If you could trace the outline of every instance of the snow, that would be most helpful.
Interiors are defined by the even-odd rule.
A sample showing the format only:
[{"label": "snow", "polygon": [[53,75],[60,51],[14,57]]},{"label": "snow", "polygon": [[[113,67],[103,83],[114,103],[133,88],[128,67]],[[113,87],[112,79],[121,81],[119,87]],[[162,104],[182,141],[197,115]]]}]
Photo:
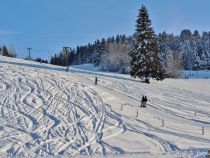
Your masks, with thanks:
[{"label": "snow", "polygon": [[195,158],[206,158],[206,155],[200,155]]},{"label": "snow", "polygon": [[[140,157],[144,158],[187,157],[195,157],[199,158],[204,157],[210,147],[210,80],[206,79],[167,79],[162,82],[152,81],[151,84],[145,84],[138,81],[130,79],[128,75],[123,75],[93,71],[90,65],[84,70],[85,66],[70,67],[70,72],[65,72],[65,68],[46,64],[42,64],[24,60],[1,57],[0,60],[0,153],[13,156],[30,157],[52,157],[56,156],[67,157],[73,156],[78,157],[86,157],[92,155],[95,157]],[[148,99],[147,108],[140,108],[139,106],[142,95],[147,95]],[[94,79],[96,75],[98,78],[98,85],[94,86]],[[206,131],[202,136],[202,125]],[[164,126],[162,126],[162,120],[164,120]]]},{"label": "snow", "polygon": [[71,67],[75,69],[85,70],[92,71],[99,71],[101,69],[98,65],[96,68],[93,64],[82,64],[80,65],[72,65]]}]

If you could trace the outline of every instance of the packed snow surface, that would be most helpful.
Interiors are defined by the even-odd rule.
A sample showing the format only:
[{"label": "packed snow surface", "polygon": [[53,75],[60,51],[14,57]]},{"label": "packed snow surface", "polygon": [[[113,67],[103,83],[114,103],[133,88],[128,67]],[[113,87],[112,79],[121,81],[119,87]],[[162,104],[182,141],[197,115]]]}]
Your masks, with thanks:
[{"label": "packed snow surface", "polygon": [[[83,70],[79,70],[80,67],[70,68],[70,72],[66,72],[64,67],[55,66],[37,63],[30,61],[0,57],[0,155],[27,157],[37,157],[41,156],[50,157],[54,156],[71,157],[100,157],[104,156],[111,157],[141,157],[145,158],[154,157],[204,157],[210,147],[210,80],[206,79],[167,79],[162,82],[151,81],[151,84],[146,84],[139,81],[131,79],[126,75],[121,75]],[[142,95],[146,95],[148,99],[147,108],[139,108]],[[97,75],[98,79],[98,85],[94,85],[94,80]]]}]

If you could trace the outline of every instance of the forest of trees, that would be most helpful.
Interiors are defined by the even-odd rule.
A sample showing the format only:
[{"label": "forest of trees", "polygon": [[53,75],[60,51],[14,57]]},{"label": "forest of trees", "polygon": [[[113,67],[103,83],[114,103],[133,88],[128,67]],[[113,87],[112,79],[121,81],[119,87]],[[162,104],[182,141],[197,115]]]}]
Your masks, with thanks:
[{"label": "forest of trees", "polygon": [[157,36],[159,41],[160,52],[161,58],[161,64],[167,69],[171,68],[175,68],[189,70],[210,70],[210,32],[203,32],[201,36],[197,30],[192,33],[191,31],[186,29],[187,30],[183,30],[179,36],[175,36],[172,34],[168,34],[165,32],[162,33]]},{"label": "forest of trees", "polygon": [[[198,31],[194,31],[193,34],[190,30],[186,29],[181,31],[180,35],[169,34],[165,32],[156,35],[158,42],[161,63],[165,69],[167,74],[171,77],[177,77],[178,71],[182,69],[189,70],[210,70],[210,32],[203,32],[201,36]],[[96,65],[97,67],[99,64],[104,71],[108,71],[124,73],[129,73],[129,58],[128,53],[133,47],[135,40],[134,35],[130,36],[122,35],[118,35],[116,36],[106,38],[108,39],[96,40],[93,44],[89,44],[84,46],[79,46],[75,49],[72,49],[68,56],[70,65],[77,64],[91,63]],[[52,64],[64,66],[66,65],[65,56],[64,52],[62,51],[58,54],[56,54],[51,58],[50,63]]]},{"label": "forest of trees", "polygon": [[[119,72],[124,73],[128,73],[129,65],[129,61],[128,52],[131,48],[134,43],[134,41],[133,36],[118,35],[115,37],[109,37],[106,39],[96,40],[93,44],[89,44],[85,46],[79,46],[75,49],[71,49],[71,50],[68,54],[68,59],[69,65],[80,64],[91,63],[95,65],[96,66],[101,66],[101,68],[105,71]],[[59,52],[61,53],[55,55],[50,59],[50,63],[53,64],[57,65],[66,66],[66,52],[62,51]]]}]

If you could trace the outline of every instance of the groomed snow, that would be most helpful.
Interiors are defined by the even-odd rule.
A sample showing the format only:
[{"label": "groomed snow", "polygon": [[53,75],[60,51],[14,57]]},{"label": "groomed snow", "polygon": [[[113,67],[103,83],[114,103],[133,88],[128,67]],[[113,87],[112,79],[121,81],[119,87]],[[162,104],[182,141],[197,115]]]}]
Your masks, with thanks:
[{"label": "groomed snow", "polygon": [[98,71],[102,68],[98,67],[96,67],[92,64],[83,64],[79,65],[72,65],[71,68],[83,70],[92,71]]},{"label": "groomed snow", "polygon": [[[210,80],[206,79],[167,79],[162,82],[158,82],[154,81],[150,84],[145,84],[135,80],[131,80],[129,76],[125,75],[118,75],[110,73],[94,72],[83,70],[78,70],[79,67],[70,69],[70,72],[65,72],[65,68],[46,64],[36,63],[19,59],[0,57],[0,153],[13,156],[30,157],[47,156],[70,157],[68,156],[85,157],[89,156],[98,157],[106,156],[109,157],[142,157],[146,158],[159,157],[203,157],[210,147]],[[139,106],[142,95],[147,95],[148,99],[148,104],[147,108],[140,108]],[[94,86],[94,79],[96,75],[98,78],[98,85]],[[204,135],[202,135],[202,125],[204,128]],[[164,126],[162,126],[162,120],[164,120]]]}]

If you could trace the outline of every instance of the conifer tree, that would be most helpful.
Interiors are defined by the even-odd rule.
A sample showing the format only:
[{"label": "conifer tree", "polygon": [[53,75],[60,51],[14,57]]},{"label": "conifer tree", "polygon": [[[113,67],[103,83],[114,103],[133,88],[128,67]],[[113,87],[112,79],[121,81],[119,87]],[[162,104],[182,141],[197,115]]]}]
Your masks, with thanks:
[{"label": "conifer tree", "polygon": [[96,65],[97,67],[100,63],[101,59],[101,55],[102,55],[105,43],[105,41],[103,38],[102,41],[98,41],[100,40],[95,41],[95,51],[93,56],[94,60],[95,67]]},{"label": "conifer tree", "polygon": [[167,39],[167,35],[165,31],[161,34],[160,32],[158,39],[159,39],[159,43],[160,57],[160,62],[161,64],[164,68],[167,67],[167,58],[169,54],[169,48],[168,44],[169,46]]},{"label": "conifer tree", "polygon": [[10,55],[7,48],[5,47],[7,46],[3,46],[2,51],[2,56],[5,56],[10,57]]},{"label": "conifer tree", "polygon": [[145,81],[149,81],[150,78],[163,79],[164,77],[160,62],[159,50],[157,40],[154,32],[152,27],[151,26],[151,21],[150,21],[148,12],[145,6],[143,4],[142,7],[139,11],[139,13],[136,26],[136,36],[135,34],[136,41],[134,47],[134,49],[128,54],[131,56],[130,67],[130,75],[135,78],[138,77],[142,79],[145,79]]}]

